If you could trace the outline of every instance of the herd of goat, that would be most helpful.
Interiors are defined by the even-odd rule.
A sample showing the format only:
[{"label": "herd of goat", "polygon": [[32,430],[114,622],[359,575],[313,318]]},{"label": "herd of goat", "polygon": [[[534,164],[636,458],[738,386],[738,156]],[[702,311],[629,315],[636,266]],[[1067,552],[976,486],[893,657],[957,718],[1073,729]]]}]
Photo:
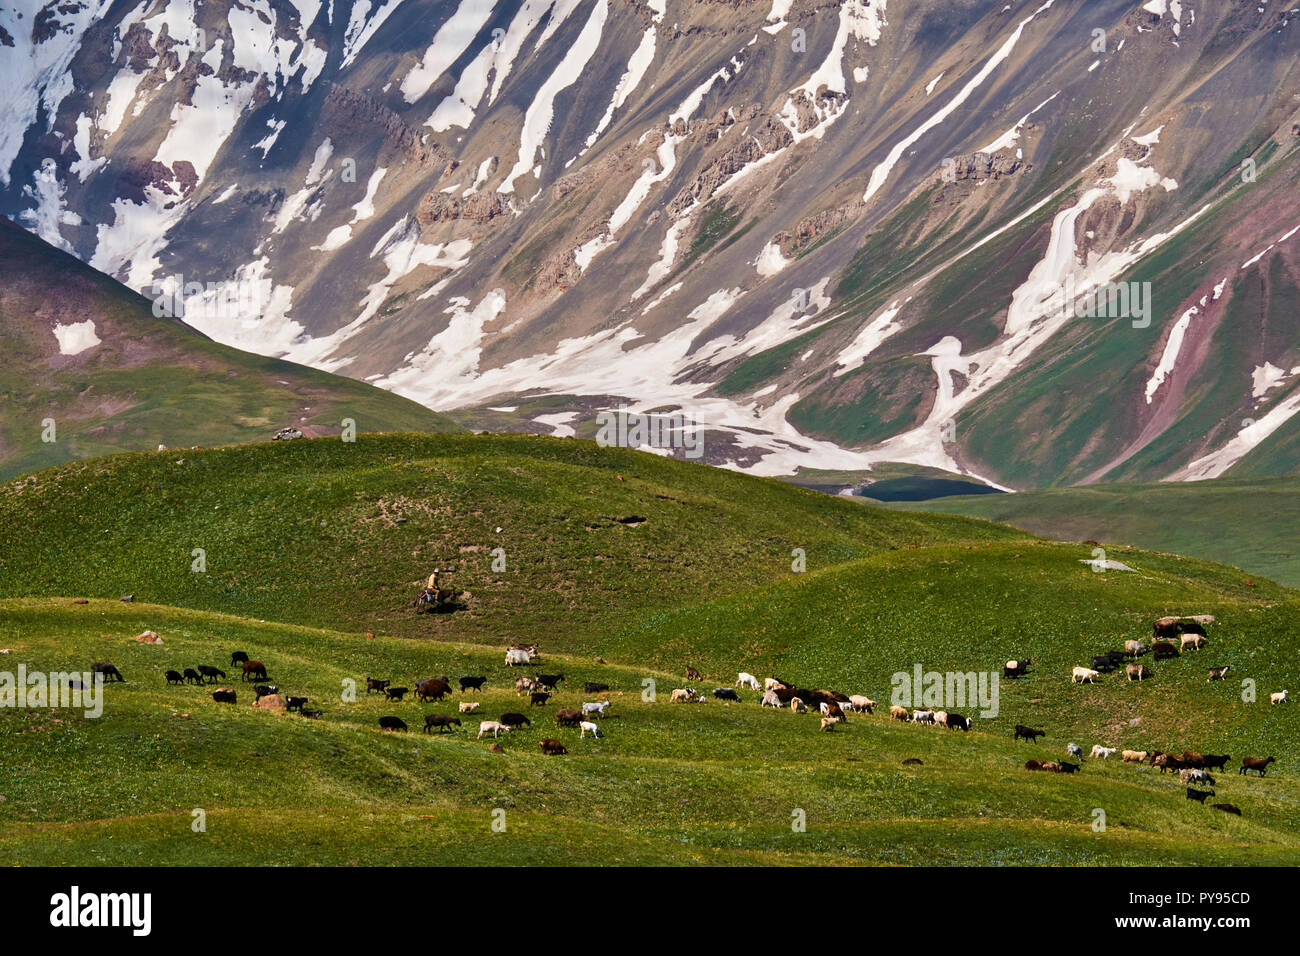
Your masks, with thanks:
[{"label": "herd of goat", "polygon": [[[831,731],[847,721],[847,713],[873,714],[878,703],[869,697],[822,689],[807,689],[780,678],[768,677],[761,683],[755,675],[741,671],[732,687],[715,687],[709,696],[719,701],[741,703],[736,687],[761,692],[760,707],[820,714],[820,730]],[[1152,676],[1151,670],[1136,659],[1150,652],[1157,661],[1179,656],[1182,650],[1205,648],[1208,639],[1201,620],[1166,617],[1154,622],[1152,646],[1129,639],[1124,649],[1092,657],[1092,668],[1073,667],[1071,683],[1087,683],[1124,663],[1128,680],[1144,680]],[[1216,786],[1209,770],[1225,770],[1231,755],[1123,750],[1120,757],[1124,763],[1147,763],[1163,772],[1178,772],[1182,783]],[[488,680],[486,676],[459,676],[455,687],[447,676],[414,680],[414,688],[393,685],[390,680],[366,677],[366,694],[381,694],[386,701],[401,702],[408,694],[419,702],[439,702],[455,694],[481,690]],[[557,728],[578,728],[580,738],[605,736],[599,722],[612,704],[607,683],[585,682],[582,693],[599,699],[582,702],[580,709],[562,708],[553,714]],[[500,751],[499,737],[533,722],[526,714],[511,710],[492,720],[481,714],[481,702],[461,700],[457,708],[460,715],[480,714],[477,739],[492,736],[491,750]],[[963,731],[972,729],[972,719],[955,712],[920,708],[912,710],[896,705],[889,707],[890,719]],[[283,696],[273,683],[254,683],[255,708],[296,712],[309,719],[321,716],[320,709],[308,709],[306,696]],[[528,708],[545,707],[554,695],[565,674],[537,674],[514,680],[516,695],[528,695]],[[164,675],[168,685],[210,685],[228,678],[225,671],[207,664],[179,671],[167,670]],[[1071,774],[1081,770],[1083,748],[1069,742],[1066,752],[1081,762],[1028,760],[1025,770]],[[241,650],[231,654],[231,668],[239,667],[242,681],[267,681],[267,667]],[[463,726],[460,717],[430,712],[424,716],[424,733],[444,733]],[[506,667],[533,665],[539,656],[537,643],[506,648]],[[1275,757],[1242,757],[1239,775],[1254,771],[1262,777]],[[672,690],[670,703],[703,703],[708,697],[689,686]],[[1031,659],[1006,660],[1002,676],[1014,679],[1027,674]],[[552,756],[569,753],[561,740],[545,736],[538,742],[543,753]],[[1017,723],[1012,738],[1034,743],[1047,732]],[[383,731],[406,731],[409,725],[398,715],[383,715],[378,722]],[[109,662],[96,662],[91,671],[114,681],[124,680],[118,669]],[[236,704],[238,695],[233,687],[218,687],[211,692],[214,702]],[[1215,792],[1186,787],[1186,799],[1202,803]],[[1096,743],[1089,756],[1105,760],[1120,751]],[[1222,680],[1230,665],[1210,668],[1210,680]],[[1240,815],[1240,810],[1230,803],[1209,804],[1227,813]],[[1287,690],[1270,694],[1272,704],[1287,702]],[[686,667],[687,681],[703,681],[700,671]],[[921,760],[912,757],[904,763],[919,764]]]}]

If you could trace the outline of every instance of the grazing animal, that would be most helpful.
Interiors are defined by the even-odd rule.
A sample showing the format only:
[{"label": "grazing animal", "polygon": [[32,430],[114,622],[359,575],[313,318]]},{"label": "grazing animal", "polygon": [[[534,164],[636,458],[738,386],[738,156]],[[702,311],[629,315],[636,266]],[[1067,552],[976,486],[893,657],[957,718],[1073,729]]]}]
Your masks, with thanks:
[{"label": "grazing animal", "polygon": [[584,683],[584,693],[591,694],[606,692],[610,690],[609,685],[604,683],[590,682]]},{"label": "grazing animal", "polygon": [[266,667],[262,662],[254,660],[241,662],[242,676],[242,680],[247,681],[254,678],[267,679]]},{"label": "grazing animal", "polygon": [[898,705],[891,705],[889,713],[890,718],[902,721],[906,721],[910,718],[907,709]]},{"label": "grazing animal", "polygon": [[1144,763],[1149,755],[1149,751],[1140,751],[1124,750],[1122,753],[1122,760],[1125,762]]},{"label": "grazing animal", "polygon": [[935,713],[931,710],[914,710],[911,715],[911,722],[925,724],[934,724],[935,720]]},{"label": "grazing animal", "polygon": [[823,731],[833,731],[835,726],[842,721],[842,718],[827,716],[821,719],[820,728]]},{"label": "grazing animal", "polygon": [[112,663],[106,662],[96,662],[91,665],[92,674],[97,674],[101,675],[105,681],[114,680],[120,682],[125,682],[124,678],[120,672]]},{"label": "grazing animal", "polygon": [[482,676],[463,676],[458,679],[461,692],[465,692],[469,689],[480,690],[486,682],[487,678]]},{"label": "grazing animal", "polygon": [[309,710],[304,708],[300,712],[301,716],[311,719],[317,719],[321,717],[323,711],[319,709]]},{"label": "grazing animal", "polygon": [[500,733],[509,733],[513,728],[498,721],[481,721],[479,727],[479,732],[476,739],[480,739],[486,734],[491,733],[494,739],[499,737]]},{"label": "grazing animal", "polygon": [[670,702],[689,702],[697,695],[693,688],[680,688],[673,690],[670,696]]},{"label": "grazing animal", "polygon": [[254,686],[255,697],[258,699],[278,693],[278,688],[274,685],[264,685],[260,684]]},{"label": "grazing animal", "polygon": [[685,673],[686,679],[689,680],[699,681],[703,679],[701,673],[691,666],[687,666]]},{"label": "grazing animal", "polygon": [[1179,619],[1175,617],[1165,617],[1155,621],[1153,625],[1153,638],[1173,637],[1178,635],[1181,631]]},{"label": "grazing animal", "polygon": [[769,677],[764,680],[764,689],[769,691],[779,688],[788,688],[788,685],[778,679],[773,677]]},{"label": "grazing animal", "polygon": [[1004,665],[1003,677],[1007,678],[1019,678],[1025,674],[1031,661],[1028,657],[1023,659],[1007,660]]},{"label": "grazing animal", "polygon": [[1204,783],[1214,787],[1216,782],[1213,777],[1204,770],[1199,768],[1187,768],[1180,770],[1179,774],[1181,783]]},{"label": "grazing animal", "polygon": [[1160,768],[1161,773],[1170,772],[1183,769],[1182,761],[1176,755],[1165,753],[1156,755],[1152,760],[1152,765]]},{"label": "grazing animal", "polygon": [[199,685],[203,684],[203,678],[194,668],[186,668],[184,672],[184,680]]},{"label": "grazing animal", "polygon": [[561,727],[568,726],[577,726],[582,720],[582,715],[580,711],[569,709],[562,709],[556,712],[556,724]]},{"label": "grazing animal", "polygon": [[289,711],[297,711],[301,713],[308,700],[306,696],[289,696],[286,700],[286,709]]},{"label": "grazing animal", "polygon": [[1239,775],[1246,775],[1247,770],[1253,770],[1257,771],[1260,777],[1265,776],[1266,769],[1269,764],[1275,761],[1275,757],[1271,756],[1264,758],[1242,757],[1242,765],[1239,769]]},{"label": "grazing animal", "polygon": [[243,651],[234,651],[231,655],[231,659],[230,666],[234,667],[236,665],[249,660],[249,657],[247,653]]},{"label": "grazing animal", "polygon": [[199,665],[198,670],[207,680],[208,683],[215,683],[219,677],[222,680],[226,679],[226,673],[215,667],[207,665]]},{"label": "grazing animal", "polygon": [[237,702],[236,697],[236,692],[232,689],[223,688],[217,690],[212,693],[212,697],[215,702],[235,704]]},{"label": "grazing animal", "polygon": [[1108,748],[1098,744],[1093,746],[1090,756],[1096,758],[1106,759],[1113,755],[1117,752],[1117,748]]},{"label": "grazing animal", "polygon": [[1204,756],[1202,766],[1208,769],[1215,769],[1224,770],[1228,761],[1231,759],[1229,754],[1219,755],[1207,755]]},{"label": "grazing animal", "polygon": [[877,705],[875,700],[862,695],[853,695],[849,697],[850,708],[856,712],[872,714]]},{"label": "grazing animal", "polygon": [[848,720],[842,709],[836,702],[823,702],[821,709],[824,716],[836,718],[842,721]]},{"label": "grazing animal", "polygon": [[415,695],[421,701],[433,700],[438,701],[451,693],[451,687],[448,678],[430,678],[422,680],[416,682]]},{"label": "grazing animal", "polygon": [[561,741],[553,738],[544,738],[539,741],[540,747],[544,755],[550,756],[561,755],[566,755],[568,751]]},{"label": "grazing animal", "polygon": [[911,765],[923,765],[923,761],[919,758],[908,758],[902,761],[902,765],[906,766]]},{"label": "grazing animal", "polygon": [[1022,725],[1016,725],[1014,731],[1013,740],[1024,739],[1034,743],[1038,737],[1045,737],[1047,733]]},{"label": "grazing animal", "polygon": [[501,715],[500,722],[511,727],[517,727],[523,725],[532,726],[529,718],[524,715],[519,713],[512,712]]},{"label": "grazing animal", "polygon": [[735,686],[739,687],[743,686],[757,691],[761,689],[757,679],[755,676],[746,672],[741,672],[737,675]]},{"label": "grazing animal", "polygon": [[940,726],[946,726],[947,722],[948,712],[940,710],[934,712],[934,717],[933,724]]},{"label": "grazing animal", "polygon": [[1129,663],[1126,666],[1127,681],[1131,681],[1135,680],[1142,681],[1152,676],[1152,671],[1143,664],[1139,663]]},{"label": "grazing animal", "polygon": [[1027,761],[1024,766],[1025,770],[1037,771],[1046,769],[1046,765],[1040,761],[1031,759]]},{"label": "grazing animal", "polygon": [[1072,683],[1076,682],[1083,683],[1093,683],[1094,678],[1100,675],[1097,670],[1083,667],[1075,666],[1072,670]]},{"label": "grazing animal", "polygon": [[1199,791],[1187,786],[1186,791],[1186,799],[1195,801],[1204,804],[1207,797],[1214,796],[1214,791],[1210,790],[1206,791]]},{"label": "grazing animal", "polygon": [[1042,763],[1040,770],[1041,769],[1045,771],[1058,773],[1061,772],[1061,763],[1054,761],[1047,761]]},{"label": "grazing animal", "polygon": [[1098,672],[1108,672],[1114,669],[1114,664],[1108,655],[1099,655],[1091,657],[1091,667]]},{"label": "grazing animal", "polygon": [[1077,772],[1080,768],[1082,764],[1074,764],[1063,761],[1056,765],[1056,772],[1069,774]]},{"label": "grazing animal", "polygon": [[1226,675],[1230,669],[1232,665],[1223,665],[1225,666],[1211,668],[1208,673],[1207,682],[1211,682],[1225,679]]},{"label": "grazing animal", "polygon": [[602,701],[598,702],[584,702],[581,709],[584,716],[593,715],[599,717],[603,717],[607,708],[611,705],[612,701]]},{"label": "grazing animal", "polygon": [[1241,812],[1239,808],[1232,804],[1226,803],[1220,803],[1209,805],[1214,808],[1233,815],[1242,816]]},{"label": "grazing animal", "polygon": [[392,716],[383,716],[379,718],[379,724],[382,730],[406,731],[408,728],[406,724],[400,717]]},{"label": "grazing animal", "polygon": [[790,698],[790,706],[793,713],[803,713],[807,712],[808,708],[805,702],[801,698],[795,697]]},{"label": "grazing animal", "polygon": [[552,695],[550,692],[542,691],[536,691],[530,694],[530,706],[544,706]]},{"label": "grazing animal", "polygon": [[440,733],[446,733],[452,725],[461,726],[461,722],[459,718],[441,714],[426,714],[425,721],[424,733],[431,734],[434,727],[438,728]]},{"label": "grazing animal", "polygon": [[1082,758],[1083,755],[1082,748],[1073,743],[1067,743],[1067,751],[1069,755]]},{"label": "grazing animal", "polygon": [[1156,641],[1153,646],[1153,653],[1154,659],[1158,660],[1179,657],[1179,650],[1174,644],[1162,641]]},{"label": "grazing animal", "polygon": [[1149,652],[1150,647],[1141,641],[1133,640],[1126,640],[1125,645],[1125,654],[1132,657],[1137,657]]},{"label": "grazing animal", "polygon": [[405,695],[409,692],[409,688],[403,687],[389,687],[385,689],[385,696],[387,700],[394,701],[401,701]]},{"label": "grazing animal", "polygon": [[480,710],[481,702],[469,702],[463,701],[458,704],[458,713],[472,713]]},{"label": "grazing animal", "polygon": [[597,723],[589,721],[581,721],[579,725],[580,727],[580,738],[584,738],[588,732],[592,733],[597,738],[605,736]]},{"label": "grazing animal", "polygon": [[1190,647],[1196,650],[1202,649],[1206,643],[1206,639],[1203,635],[1186,633],[1180,636],[1180,650],[1184,650]]},{"label": "grazing animal", "polygon": [[185,680],[182,674],[174,670],[167,670],[164,674],[167,684],[183,684]]},{"label": "grazing animal", "polygon": [[564,678],[564,674],[540,674],[536,676],[536,682],[540,685],[547,688],[554,689]]},{"label": "grazing animal", "polygon": [[970,730],[972,726],[972,719],[954,712],[948,712],[945,722],[948,729],[957,729],[966,732]]},{"label": "grazing animal", "polygon": [[532,655],[527,651],[522,649],[510,648],[505,653],[505,666],[518,666],[530,663],[532,659]]},{"label": "grazing animal", "polygon": [[516,680],[515,685],[517,696],[534,691],[537,685],[533,679],[528,677],[521,677]]},{"label": "grazing animal", "polygon": [[1185,751],[1179,757],[1180,762],[1184,767],[1191,768],[1202,768],[1205,764],[1205,755],[1193,752]]},{"label": "grazing animal", "polygon": [[1270,693],[1270,700],[1271,704],[1279,704],[1287,701],[1288,695],[1288,690],[1281,690],[1283,691]]},{"label": "grazing animal", "polygon": [[741,699],[733,688],[720,688],[713,689],[712,696],[716,699],[740,702]]},{"label": "grazing animal", "polygon": [[784,706],[777,694],[773,690],[769,690],[764,693],[760,703],[760,707],[770,707],[780,709]]}]

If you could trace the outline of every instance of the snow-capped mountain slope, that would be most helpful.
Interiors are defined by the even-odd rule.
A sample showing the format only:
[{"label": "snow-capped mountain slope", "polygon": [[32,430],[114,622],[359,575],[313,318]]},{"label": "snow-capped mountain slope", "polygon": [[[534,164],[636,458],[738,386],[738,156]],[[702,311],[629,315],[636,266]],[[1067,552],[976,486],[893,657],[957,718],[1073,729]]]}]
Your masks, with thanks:
[{"label": "snow-capped mountain slope", "polygon": [[1300,22],[1295,0],[1002,0],[515,0],[121,0],[96,3],[1,0],[0,207],[43,237],[138,290],[184,300],[186,321],[219,341],[348,374],[488,426],[592,434],[598,408],[679,410],[708,429],[706,459],[767,474],[898,461],[965,471],[1014,487],[1117,478],[1198,478],[1292,459],[1278,449],[1300,440],[1300,344],[1295,333]]}]

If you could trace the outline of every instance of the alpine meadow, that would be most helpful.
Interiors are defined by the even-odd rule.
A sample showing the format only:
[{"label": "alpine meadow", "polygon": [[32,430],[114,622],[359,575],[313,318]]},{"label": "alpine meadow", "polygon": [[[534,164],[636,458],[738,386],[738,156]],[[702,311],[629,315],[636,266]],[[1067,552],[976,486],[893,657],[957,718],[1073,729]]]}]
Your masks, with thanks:
[{"label": "alpine meadow", "polygon": [[[408,894],[369,869],[419,870],[409,889],[449,903],[455,868],[521,869],[473,899],[503,909],[531,868],[980,867],[941,884],[867,877],[873,903],[936,906],[954,934],[1021,905],[1083,929],[1251,929],[1285,917],[1273,870],[1300,864],[1300,518],[1300,0],[0,0],[0,862],[32,874],[5,891],[19,922],[148,936],[193,931],[199,896],[258,936],[331,943],[392,927],[419,944]],[[653,920],[655,903],[607,869],[492,928],[553,932],[562,913],[625,907],[626,920]],[[762,875],[734,888],[751,922],[782,894]],[[310,905],[283,908],[268,872],[287,867]],[[673,897],[704,910],[704,895],[686,882]]]}]

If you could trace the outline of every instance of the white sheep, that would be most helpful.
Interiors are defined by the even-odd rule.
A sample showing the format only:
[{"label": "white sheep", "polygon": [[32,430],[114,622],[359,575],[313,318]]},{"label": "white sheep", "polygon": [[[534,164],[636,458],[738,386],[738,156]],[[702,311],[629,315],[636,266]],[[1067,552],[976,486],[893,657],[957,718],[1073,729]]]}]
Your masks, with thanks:
[{"label": "white sheep", "polygon": [[476,739],[481,739],[485,734],[491,733],[495,739],[502,733],[508,733],[512,731],[512,727],[501,723],[497,721],[482,721],[480,724],[480,729]]},{"label": "white sheep", "polygon": [[579,723],[581,729],[580,738],[584,738],[588,732],[592,733],[594,737],[603,737],[604,735],[598,724],[588,721],[583,721]]},{"label": "white sheep", "polygon": [[851,709],[857,712],[861,712],[872,713],[876,705],[876,701],[861,695],[851,695],[849,701]]},{"label": "white sheep", "polygon": [[759,684],[757,678],[753,675],[746,672],[739,672],[734,686],[743,686],[758,691],[762,689]]},{"label": "white sheep", "polygon": [[1072,669],[1072,683],[1093,683],[1095,677],[1100,676],[1099,671],[1084,667],[1077,666]]},{"label": "white sheep", "polygon": [[1279,692],[1270,693],[1270,700],[1272,704],[1276,704],[1286,702],[1288,697],[1288,691],[1285,689]]},{"label": "white sheep", "polygon": [[1098,744],[1093,746],[1091,753],[1092,757],[1097,758],[1106,759],[1113,755],[1117,752],[1117,748],[1108,748]]}]

